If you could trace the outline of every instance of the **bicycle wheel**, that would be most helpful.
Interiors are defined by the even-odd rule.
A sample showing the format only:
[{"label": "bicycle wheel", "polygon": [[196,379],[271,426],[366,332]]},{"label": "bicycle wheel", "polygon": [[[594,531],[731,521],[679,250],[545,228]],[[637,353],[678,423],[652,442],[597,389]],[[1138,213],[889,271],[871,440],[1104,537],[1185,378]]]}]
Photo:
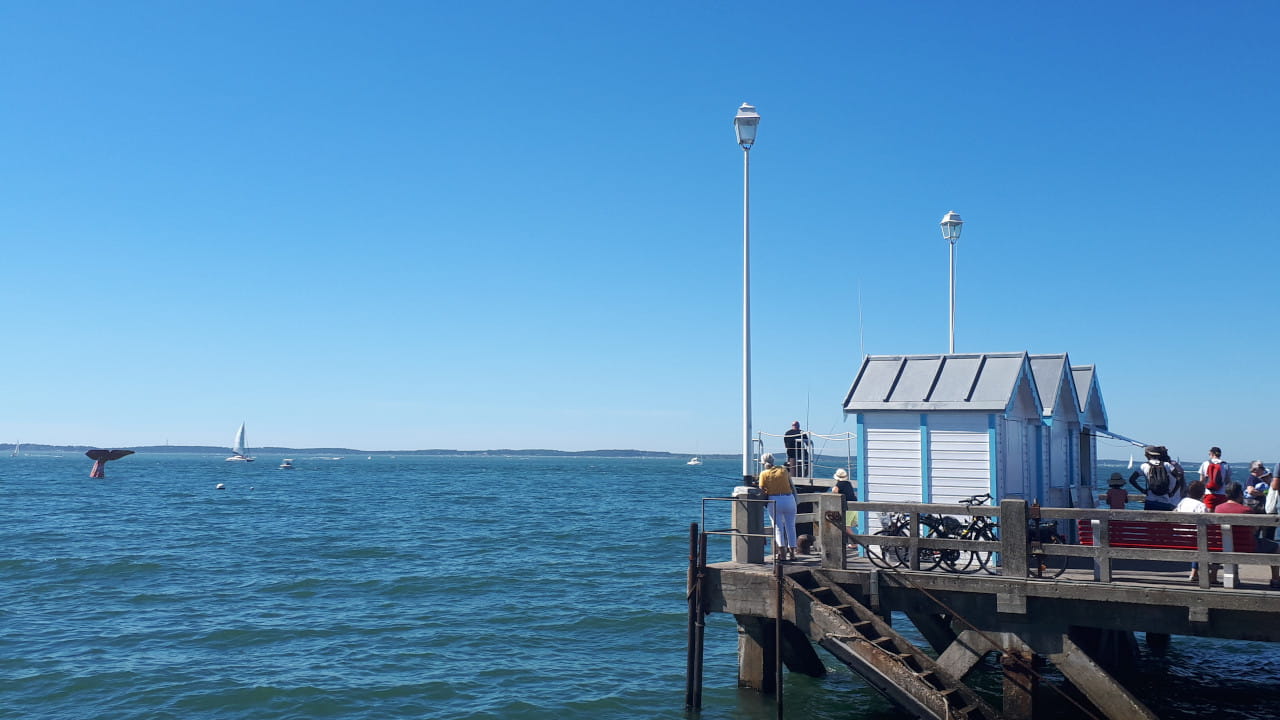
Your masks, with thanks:
[{"label": "bicycle wheel", "polygon": [[[934,570],[944,559],[944,555],[954,551],[932,548],[920,548],[918,552],[920,570]],[[930,538],[937,539],[951,537],[941,528],[930,524],[922,534],[922,538]],[[904,548],[904,556],[909,552]]]},{"label": "bicycle wheel", "polygon": [[[876,566],[887,569],[893,568],[903,564],[906,556],[906,548],[878,545],[866,545],[867,558]],[[874,535],[879,536],[906,536],[901,527],[890,526],[877,531]]]},{"label": "bicycle wheel", "polygon": [[[980,566],[977,559],[977,552],[970,550],[944,550],[942,560],[943,568],[950,572],[963,574],[977,572]],[[967,527],[957,536],[957,539],[968,540],[976,540],[971,527]]]},{"label": "bicycle wheel", "polygon": [[[1034,555],[1035,561],[1028,563],[1028,574],[1038,578],[1058,578],[1065,572],[1068,558],[1064,556],[1041,554]],[[1063,544],[1061,539],[1056,533],[1049,538],[1041,542],[1042,545],[1058,545]]]},{"label": "bicycle wheel", "polygon": [[[995,553],[988,551],[974,551],[974,557],[979,569],[989,574],[996,575],[1000,575],[1000,569],[996,566],[995,559]],[[980,529],[975,540],[994,542],[998,542],[999,539],[995,532],[996,528],[994,525],[987,524]]]}]

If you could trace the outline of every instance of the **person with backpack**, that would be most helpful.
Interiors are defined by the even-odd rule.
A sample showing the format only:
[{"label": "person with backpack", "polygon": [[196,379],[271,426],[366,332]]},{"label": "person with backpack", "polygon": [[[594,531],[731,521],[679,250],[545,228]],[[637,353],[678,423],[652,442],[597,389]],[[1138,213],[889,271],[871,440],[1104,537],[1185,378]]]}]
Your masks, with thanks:
[{"label": "person with backpack", "polygon": [[1273,478],[1271,471],[1267,469],[1262,461],[1254,460],[1251,464],[1248,478],[1244,484],[1244,504],[1249,508],[1251,513],[1259,514],[1264,512],[1264,504]]},{"label": "person with backpack", "polygon": [[[1176,482],[1175,469],[1171,462],[1167,461],[1167,449],[1162,446],[1147,446],[1143,449],[1147,460],[1129,477],[1129,483],[1146,496],[1144,510],[1172,511],[1181,498],[1180,483]],[[1139,477],[1145,478],[1145,487],[1137,481]]]},{"label": "person with backpack", "polygon": [[1211,513],[1217,507],[1228,500],[1224,492],[1227,483],[1231,481],[1231,470],[1230,465],[1221,459],[1222,450],[1215,445],[1209,449],[1209,458],[1199,468],[1200,477],[1205,483],[1205,494],[1203,501]]}]

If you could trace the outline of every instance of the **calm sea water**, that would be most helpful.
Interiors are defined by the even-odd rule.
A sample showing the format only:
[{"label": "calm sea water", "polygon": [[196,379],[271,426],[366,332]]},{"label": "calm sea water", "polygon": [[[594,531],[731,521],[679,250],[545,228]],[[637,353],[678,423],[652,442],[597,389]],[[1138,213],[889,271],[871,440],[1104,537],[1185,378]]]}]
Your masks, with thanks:
[{"label": "calm sea water", "polygon": [[[700,521],[700,498],[725,494],[739,472],[737,461],[711,460],[696,468],[673,460],[356,457],[336,461],[295,455],[296,470],[278,470],[279,457],[262,457],[254,464],[224,463],[222,456],[136,455],[109,464],[107,480],[90,480],[88,460],[77,455],[0,458],[0,718],[130,719],[487,718],[639,719],[683,717],[685,614],[684,588],[689,523]],[[1141,694],[1166,717],[1196,717],[1208,696],[1219,719],[1280,717],[1280,698],[1274,694],[1280,655],[1273,646],[1177,638],[1168,659],[1150,659]],[[788,716],[827,720],[873,720],[898,714],[831,658],[827,678],[787,677]],[[712,615],[706,632],[705,720],[774,718],[771,700],[735,688],[736,634],[732,617]],[[726,508],[712,504],[709,527],[727,526]],[[728,544],[712,541],[712,560],[728,558]]]}]

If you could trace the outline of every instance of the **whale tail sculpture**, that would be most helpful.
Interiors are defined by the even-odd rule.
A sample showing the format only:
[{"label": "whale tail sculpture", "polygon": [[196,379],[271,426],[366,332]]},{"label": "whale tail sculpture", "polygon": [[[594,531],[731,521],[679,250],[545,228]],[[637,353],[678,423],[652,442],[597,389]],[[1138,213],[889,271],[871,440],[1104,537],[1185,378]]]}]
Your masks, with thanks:
[{"label": "whale tail sculpture", "polygon": [[90,478],[105,478],[105,463],[109,461],[119,459],[135,453],[131,450],[111,449],[91,449],[84,454],[95,462],[91,470]]}]

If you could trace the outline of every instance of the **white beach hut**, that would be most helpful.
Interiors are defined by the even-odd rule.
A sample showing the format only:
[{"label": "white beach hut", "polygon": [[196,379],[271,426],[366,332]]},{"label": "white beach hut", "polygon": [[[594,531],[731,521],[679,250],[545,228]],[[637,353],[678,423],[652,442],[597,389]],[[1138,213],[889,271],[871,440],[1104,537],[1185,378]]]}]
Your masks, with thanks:
[{"label": "white beach hut", "polygon": [[[1037,499],[1045,506],[1079,506],[1089,492],[1075,493],[1071,488],[1081,482],[1092,484],[1096,454],[1091,428],[1105,429],[1105,415],[1092,366],[1072,367],[1066,354],[1032,356],[1022,353],[866,356],[845,399],[843,411],[857,422],[859,494],[868,501],[951,503],[975,494],[991,493],[995,502],[1005,498]],[[1082,380],[1089,390],[1079,390]]]},{"label": "white beach hut", "polygon": [[1079,483],[1081,476],[1081,408],[1073,373],[1066,353],[1034,355],[1029,356],[1043,411],[1042,441],[1039,445],[1041,455],[1034,497],[1046,506],[1061,507],[1071,506],[1071,487]]},{"label": "white beach hut", "polygon": [[1093,507],[1095,503],[1093,489],[1098,486],[1097,468],[1097,438],[1099,434],[1109,435],[1108,419],[1094,365],[1070,366],[1080,404],[1082,430],[1080,441],[1080,460],[1081,474],[1073,504],[1076,507]]},{"label": "white beach hut", "polygon": [[866,356],[844,403],[844,412],[855,416],[859,448],[859,483],[868,501],[953,502],[973,494],[989,492],[995,497],[1025,497],[1034,485],[1036,427],[1040,426],[1042,411],[1027,353],[896,356]]}]

